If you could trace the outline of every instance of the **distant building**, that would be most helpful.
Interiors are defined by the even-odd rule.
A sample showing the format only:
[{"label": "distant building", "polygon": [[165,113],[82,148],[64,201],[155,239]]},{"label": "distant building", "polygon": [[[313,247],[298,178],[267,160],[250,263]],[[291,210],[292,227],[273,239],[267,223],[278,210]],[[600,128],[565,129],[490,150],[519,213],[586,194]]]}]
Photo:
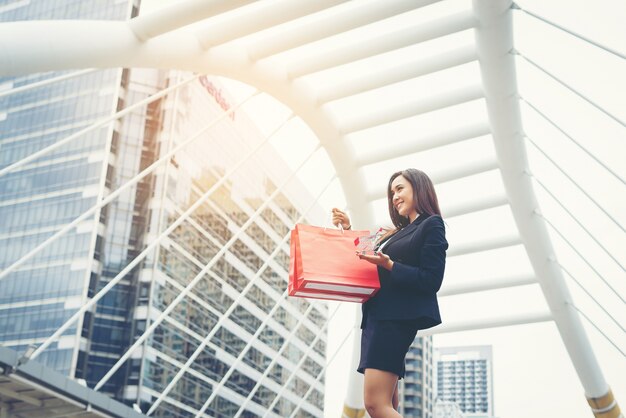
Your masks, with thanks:
[{"label": "distant building", "polygon": [[466,418],[489,418],[494,416],[493,393],[492,360],[492,346],[468,346],[466,347],[451,347],[439,348],[435,350],[436,373],[436,399],[457,403]]},{"label": "distant building", "polygon": [[432,336],[421,337],[417,336],[406,357],[406,371],[405,378],[400,381],[399,388],[399,412],[406,418],[433,418],[434,382],[433,353]]},{"label": "distant building", "polygon": [[465,416],[457,403],[449,401],[444,401],[437,399],[434,406],[434,418],[465,418]]}]

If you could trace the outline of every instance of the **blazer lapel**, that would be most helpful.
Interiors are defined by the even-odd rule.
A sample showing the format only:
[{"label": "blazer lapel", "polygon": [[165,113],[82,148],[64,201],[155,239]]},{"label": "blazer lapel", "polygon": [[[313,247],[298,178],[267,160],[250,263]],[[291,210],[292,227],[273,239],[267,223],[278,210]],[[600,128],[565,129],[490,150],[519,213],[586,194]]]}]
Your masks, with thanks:
[{"label": "blazer lapel", "polygon": [[408,225],[389,238],[387,241],[389,241],[388,245],[394,241],[403,237],[413,232],[429,215],[420,214],[414,222]]},{"label": "blazer lapel", "polygon": [[416,224],[411,223],[399,231],[390,238],[390,242],[394,241],[403,237],[409,234],[416,228]]}]

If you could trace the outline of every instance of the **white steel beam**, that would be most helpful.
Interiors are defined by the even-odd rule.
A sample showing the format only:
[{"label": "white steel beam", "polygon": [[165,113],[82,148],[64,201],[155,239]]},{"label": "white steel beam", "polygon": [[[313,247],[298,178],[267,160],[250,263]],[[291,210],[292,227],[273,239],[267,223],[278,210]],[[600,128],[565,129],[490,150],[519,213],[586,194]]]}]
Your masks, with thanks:
[{"label": "white steel beam", "polygon": [[554,319],[551,313],[547,312],[539,312],[508,316],[494,315],[488,318],[447,323],[428,329],[419,331],[418,334],[422,336],[426,336],[446,333],[477,330],[508,326],[529,324],[543,322],[549,322]]},{"label": "white steel beam", "polygon": [[252,2],[253,0],[182,0],[149,13],[143,14],[134,18],[129,21],[129,25],[132,31],[141,42],[199,21],[240,7]]},{"label": "white steel beam", "polygon": [[56,77],[50,78],[18,87],[0,91],[0,98],[3,97],[15,94],[22,93],[22,92],[52,84],[91,73],[96,71],[96,69],[85,69]]},{"label": "white steel beam", "polygon": [[302,76],[391,51],[473,28],[475,24],[475,20],[472,11],[465,11],[419,25],[414,25],[368,39],[362,39],[331,50],[326,50],[308,54],[307,56],[287,65],[287,72],[290,78],[297,78]]},{"label": "white steel beam", "polygon": [[206,49],[286,22],[314,13],[347,1],[348,0],[323,0],[307,1],[279,0],[267,2],[258,2],[252,7],[248,7],[235,16],[228,16],[218,21],[210,22],[205,26],[193,31],[199,40],[202,47]]},{"label": "white steel beam", "polygon": [[431,180],[436,183],[442,183],[455,180],[498,169],[499,165],[498,161],[494,158],[488,156],[481,160],[468,162],[453,169],[445,169],[438,171],[432,171],[432,175],[430,175]]},{"label": "white steel beam", "polygon": [[362,307],[357,304],[354,308],[355,320],[352,329],[352,333],[351,356],[349,366],[350,374],[344,404],[343,412],[353,417],[361,417],[365,416],[364,400],[363,398],[364,378],[363,374],[356,372],[360,359],[361,344],[360,344],[362,332],[360,328],[360,324],[362,320]]},{"label": "white steel beam", "polygon": [[110,123],[119,119],[129,114],[135,110],[149,104],[186,85],[187,84],[196,80],[199,76],[193,76],[188,79],[160,91],[109,116],[101,119],[86,127],[50,145],[31,154],[26,157],[0,169],[0,177],[1,177],[17,168],[36,160],[45,155],[88,133],[103,127]]},{"label": "white steel beam", "polygon": [[[488,196],[483,196],[475,198],[473,200],[461,203],[441,205],[442,213],[444,218],[449,219],[455,217],[469,214],[502,206],[509,205],[508,196],[503,192]],[[386,199],[384,195],[381,199]]]},{"label": "white steel beam", "polygon": [[444,280],[442,287],[436,294],[440,297],[452,296],[476,292],[480,292],[499,289],[528,285],[537,283],[537,280],[535,276],[526,274],[516,276],[477,280],[449,285],[448,286]]},{"label": "white steel beam", "polygon": [[350,2],[314,16],[299,25],[290,27],[264,37],[249,44],[250,58],[254,61],[315,41],[362,26],[435,3],[442,0],[388,0],[384,1],[376,0],[363,0]]},{"label": "white steel beam", "polygon": [[410,141],[404,141],[391,147],[389,146],[383,149],[368,149],[360,150],[355,159],[357,166],[363,166],[424,151],[435,148],[490,134],[490,127],[487,121],[481,121],[469,125],[432,133],[417,137]]},{"label": "white steel beam", "polygon": [[375,111],[368,113],[360,113],[352,119],[345,117],[338,124],[340,132],[344,135],[354,132],[397,121],[422,114],[476,100],[484,97],[482,86],[477,84],[463,87],[442,93],[436,96],[421,96],[417,98],[406,102],[390,103],[383,107],[378,107]]},{"label": "white steel beam", "polygon": [[462,204],[446,205],[442,205],[442,209],[443,217],[447,219],[454,217],[502,206],[509,205],[508,198],[504,192],[500,194],[486,197],[481,197]]},{"label": "white steel beam", "polygon": [[[494,158],[488,157],[482,160],[465,162],[463,165],[458,165],[454,167],[446,167],[438,171],[432,171],[429,175],[434,184],[460,179],[465,177],[490,171],[499,168],[498,161]],[[376,183],[368,186],[365,193],[366,198],[368,202],[380,199],[386,198],[387,194],[387,187],[386,183]]]},{"label": "white steel beam", "polygon": [[500,162],[502,178],[511,204],[513,215],[528,255],[560,334],[588,399],[603,397],[609,393],[609,389],[577,313],[572,307],[572,299],[559,267],[544,219],[534,213],[539,208],[528,171],[528,166],[518,98],[514,57],[510,52],[513,48],[511,0],[472,0],[479,23],[475,32],[479,60],[485,91],[488,114],[491,122],[496,153]]},{"label": "white steel beam", "polygon": [[477,60],[475,47],[471,45],[444,52],[427,58],[422,57],[371,73],[357,73],[351,74],[351,78],[340,83],[331,83],[318,85],[316,91],[317,103],[321,104],[347,97],[393,84],[461,65]]},{"label": "white steel beam", "polygon": [[522,244],[521,238],[517,235],[506,235],[502,236],[477,240],[473,242],[451,245],[447,252],[447,256],[451,257],[464,255],[493,250]]},{"label": "white steel beam", "polygon": [[132,56],[139,52],[138,48],[142,45],[125,21],[89,21],[62,20],[58,21],[24,21],[0,23],[0,54],[3,58],[0,62],[0,75],[14,75],[44,71],[89,68],[135,67]]}]

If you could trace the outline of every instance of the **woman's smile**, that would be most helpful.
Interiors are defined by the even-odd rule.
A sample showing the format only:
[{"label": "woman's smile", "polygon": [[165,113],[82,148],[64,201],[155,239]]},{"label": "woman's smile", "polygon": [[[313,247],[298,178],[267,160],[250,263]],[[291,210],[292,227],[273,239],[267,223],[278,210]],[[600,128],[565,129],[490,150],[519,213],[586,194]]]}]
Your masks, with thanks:
[{"label": "woman's smile", "polygon": [[410,183],[401,175],[394,179],[391,185],[391,191],[394,207],[400,216],[407,217],[412,221],[415,217],[416,213],[413,189]]}]

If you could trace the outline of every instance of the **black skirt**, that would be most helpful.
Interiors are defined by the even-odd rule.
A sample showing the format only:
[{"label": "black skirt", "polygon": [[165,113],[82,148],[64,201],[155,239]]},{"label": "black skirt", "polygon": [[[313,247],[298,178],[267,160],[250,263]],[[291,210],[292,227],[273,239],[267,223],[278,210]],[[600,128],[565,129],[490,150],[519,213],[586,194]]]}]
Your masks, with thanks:
[{"label": "black skirt", "polygon": [[364,374],[365,369],[369,368],[387,371],[396,374],[399,378],[403,378],[405,374],[405,358],[408,351],[416,336],[418,326],[414,320],[375,320],[367,318],[362,329],[361,344],[361,353],[360,362],[357,371]]}]

